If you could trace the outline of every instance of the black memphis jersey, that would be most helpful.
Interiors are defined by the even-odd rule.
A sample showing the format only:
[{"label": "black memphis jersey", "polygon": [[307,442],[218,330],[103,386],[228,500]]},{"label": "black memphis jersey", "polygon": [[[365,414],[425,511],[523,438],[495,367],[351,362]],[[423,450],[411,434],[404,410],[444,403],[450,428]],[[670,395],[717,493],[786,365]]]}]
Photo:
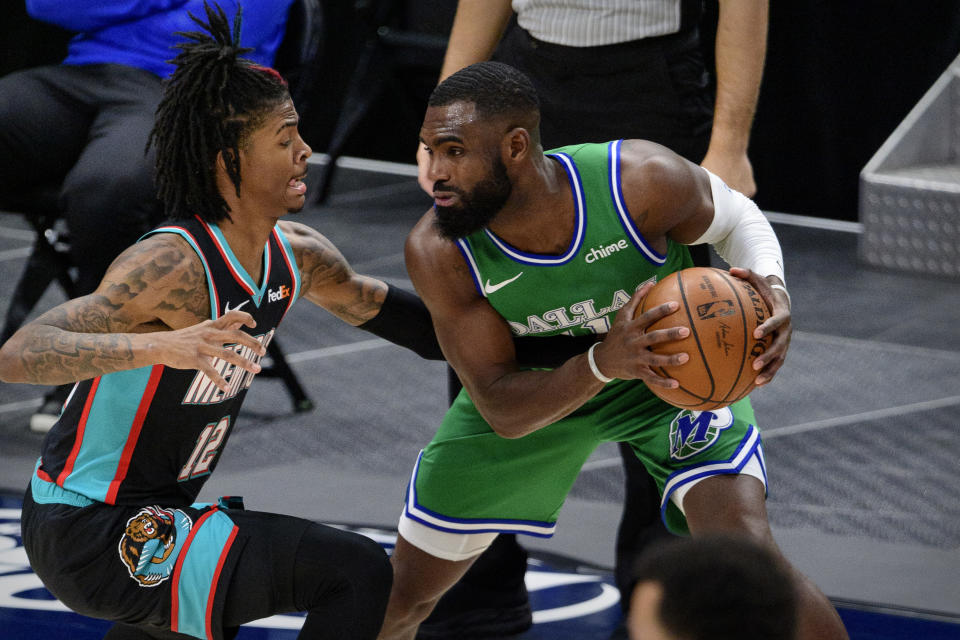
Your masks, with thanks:
[{"label": "black memphis jersey", "polygon": [[[180,370],[158,365],[104,375],[77,383],[66,404],[64,412],[44,442],[38,476],[69,490],[103,503],[133,505],[147,503],[191,505],[216,464],[233,428],[253,374],[218,359],[213,363],[231,386],[226,393],[214,385],[206,375],[196,370]],[[247,311],[256,319],[256,328],[241,327],[267,346],[281,320],[300,292],[300,278],[291,246],[277,226],[265,246],[262,282],[256,284],[236,259],[219,228],[196,217],[157,228],[149,233],[176,233],[186,240],[199,255],[206,273],[212,320],[235,308]],[[247,349],[234,344],[238,353]]]}]

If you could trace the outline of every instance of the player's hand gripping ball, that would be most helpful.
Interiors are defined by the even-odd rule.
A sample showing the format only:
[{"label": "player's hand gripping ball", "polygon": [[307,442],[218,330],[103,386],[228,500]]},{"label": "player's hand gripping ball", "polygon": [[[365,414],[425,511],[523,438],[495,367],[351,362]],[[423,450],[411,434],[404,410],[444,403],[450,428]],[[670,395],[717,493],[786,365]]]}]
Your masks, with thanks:
[{"label": "player's hand gripping ball", "polygon": [[680,408],[695,410],[711,410],[724,407],[745,397],[755,388],[756,371],[752,367],[754,360],[773,342],[770,335],[758,340],[753,336],[754,330],[770,316],[770,310],[755,288],[748,282],[720,269],[704,267],[694,267],[672,273],[654,286],[642,301],[640,312],[672,300],[679,303],[679,309],[648,327],[648,331],[683,326],[690,328],[688,338],[654,345],[651,350],[659,354],[687,353],[690,359],[682,365],[660,368],[659,372],[678,381],[680,387],[673,389],[650,386],[651,391],[665,401]]}]

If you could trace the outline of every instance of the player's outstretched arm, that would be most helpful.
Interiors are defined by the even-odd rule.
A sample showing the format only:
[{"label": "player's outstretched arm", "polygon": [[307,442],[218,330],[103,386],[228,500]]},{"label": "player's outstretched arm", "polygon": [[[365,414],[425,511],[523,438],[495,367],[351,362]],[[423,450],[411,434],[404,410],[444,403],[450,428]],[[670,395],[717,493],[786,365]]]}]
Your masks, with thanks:
[{"label": "player's outstretched arm", "polygon": [[[377,279],[355,273],[342,255],[330,241],[317,231],[305,225],[286,222],[280,224],[294,248],[304,279],[303,296],[350,324],[411,350],[426,359],[443,360],[444,356],[437,341],[430,313],[419,297],[409,291],[384,283]],[[595,337],[583,336],[575,338],[561,336],[549,338],[516,338],[519,359],[525,366],[558,367],[567,359],[583,352],[595,341]]]},{"label": "player's outstretched arm", "polygon": [[173,236],[161,235],[146,239],[123,252],[113,263],[96,291],[57,306],[23,327],[0,348],[0,379],[9,382],[22,382],[49,385],[72,382],[114,372],[158,364],[202,371],[223,389],[227,385],[209,363],[214,358],[220,358],[253,372],[260,370],[258,365],[224,344],[242,344],[261,356],[264,348],[251,336],[239,330],[240,325],[253,326],[253,320],[248,313],[233,311],[211,322],[204,272],[195,255],[180,239]]},{"label": "player's outstretched arm", "polygon": [[388,286],[383,281],[355,273],[344,257],[332,242],[316,230],[304,224],[285,221],[280,223],[280,227],[289,240],[294,251],[302,279],[302,297],[325,309],[348,324],[359,326],[377,315],[386,298]]},{"label": "player's outstretched arm", "polygon": [[302,296],[328,311],[345,322],[411,350],[424,358],[440,360],[443,356],[435,336],[429,312],[416,295],[372,277],[356,273],[331,241],[314,229],[306,225],[284,221],[280,227],[291,242],[303,279]]}]

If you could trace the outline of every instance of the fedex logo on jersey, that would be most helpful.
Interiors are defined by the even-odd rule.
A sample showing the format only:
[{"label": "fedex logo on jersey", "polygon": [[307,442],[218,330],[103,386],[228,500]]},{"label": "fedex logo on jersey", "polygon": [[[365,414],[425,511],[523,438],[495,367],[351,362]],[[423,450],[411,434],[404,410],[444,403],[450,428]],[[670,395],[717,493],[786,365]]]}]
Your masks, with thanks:
[{"label": "fedex logo on jersey", "polygon": [[[614,313],[628,303],[633,292],[628,292],[624,289],[619,289],[613,292],[610,304],[597,309],[594,299],[581,300],[568,306],[551,309],[539,314],[529,315],[524,322],[507,320],[511,330],[516,337],[551,332],[560,330],[573,336],[575,328],[581,328],[593,333],[605,333],[609,331],[611,324],[610,314]],[[634,292],[648,282],[657,280],[655,276],[644,281],[635,287]]]},{"label": "fedex logo on jersey", "polygon": [[276,291],[272,289],[268,290],[267,295],[268,302],[272,303],[280,301],[290,296],[291,292],[290,288],[285,285],[281,285]]},{"label": "fedex logo on jersey", "polygon": [[[204,373],[198,371],[185,396],[182,403],[191,405],[220,403],[232,398],[251,385],[255,374],[219,358],[215,358],[211,363],[216,371],[230,384],[228,391],[224,392]],[[246,359],[255,362],[260,362],[260,357],[251,349],[241,345],[225,345]],[[276,330],[271,329],[268,333],[255,337],[264,347],[268,346]]]}]

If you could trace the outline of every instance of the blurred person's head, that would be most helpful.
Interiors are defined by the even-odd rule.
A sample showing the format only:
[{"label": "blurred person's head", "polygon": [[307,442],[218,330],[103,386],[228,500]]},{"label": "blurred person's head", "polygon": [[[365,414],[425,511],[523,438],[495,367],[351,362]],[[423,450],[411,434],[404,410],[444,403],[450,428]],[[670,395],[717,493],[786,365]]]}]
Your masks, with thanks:
[{"label": "blurred person's head", "polygon": [[771,551],[747,539],[728,536],[710,536],[677,540],[651,548],[638,562],[635,573],[636,582],[631,599],[628,626],[631,640],[793,640],[795,636],[797,603],[792,580],[783,561]]}]

